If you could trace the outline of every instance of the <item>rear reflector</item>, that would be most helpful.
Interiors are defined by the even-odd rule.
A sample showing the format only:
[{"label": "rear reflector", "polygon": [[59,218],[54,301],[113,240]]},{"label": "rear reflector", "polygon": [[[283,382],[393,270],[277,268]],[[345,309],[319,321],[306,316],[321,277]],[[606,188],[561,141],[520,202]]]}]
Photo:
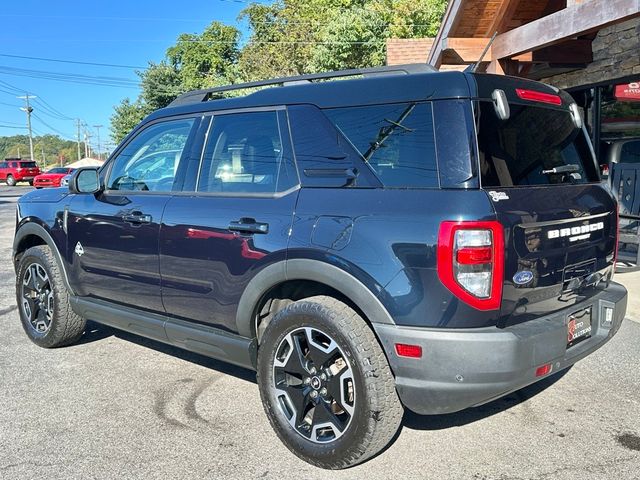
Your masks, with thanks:
[{"label": "rear reflector", "polygon": [[560,96],[531,90],[523,89],[516,89],[516,93],[521,99],[538,102],[551,104],[556,105],[562,105],[562,100]]},{"label": "rear reflector", "polygon": [[418,345],[402,344],[396,343],[395,347],[397,355],[403,357],[416,358],[420,358],[422,355],[422,347]]},{"label": "rear reflector", "polygon": [[552,364],[548,364],[540,366],[536,370],[536,377],[540,377],[546,375],[551,372],[552,368]]}]

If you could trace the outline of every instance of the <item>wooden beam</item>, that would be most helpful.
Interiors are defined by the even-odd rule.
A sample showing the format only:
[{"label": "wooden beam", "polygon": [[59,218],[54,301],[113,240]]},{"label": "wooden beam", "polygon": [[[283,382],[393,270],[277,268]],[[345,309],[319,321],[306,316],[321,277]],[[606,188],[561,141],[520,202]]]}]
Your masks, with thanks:
[{"label": "wooden beam", "polygon": [[526,52],[542,48],[572,37],[578,36],[630,18],[640,16],[640,0],[592,0],[587,2],[573,5],[564,9],[504,33],[497,36],[492,47],[493,58],[504,59]]},{"label": "wooden beam", "polygon": [[506,26],[513,16],[521,1],[522,0],[503,0],[491,24],[485,33],[486,38],[491,38],[495,32],[502,33],[506,30]]},{"label": "wooden beam", "polygon": [[444,16],[430,52],[427,62],[437,68],[440,66],[442,58],[442,42],[448,35],[450,30],[454,25],[456,23],[460,21],[460,12],[463,0],[452,0],[448,2],[447,9]]}]

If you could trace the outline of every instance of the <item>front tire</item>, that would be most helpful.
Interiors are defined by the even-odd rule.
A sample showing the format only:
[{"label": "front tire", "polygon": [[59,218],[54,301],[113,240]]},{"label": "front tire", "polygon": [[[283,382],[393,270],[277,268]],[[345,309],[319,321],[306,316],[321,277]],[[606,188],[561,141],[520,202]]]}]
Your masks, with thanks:
[{"label": "front tire", "polygon": [[6,182],[8,186],[15,186],[17,182],[13,176],[9,174],[6,178]]},{"label": "front tire", "polygon": [[70,344],[78,340],[84,332],[86,321],[72,311],[70,304],[70,296],[65,285],[57,262],[50,248],[46,245],[30,247],[22,256],[18,266],[16,280],[16,295],[19,313],[22,325],[29,339],[39,346],[46,348],[53,348]]},{"label": "front tire", "polygon": [[401,423],[403,408],[396,393],[394,379],[383,351],[369,326],[351,307],[331,297],[318,296],[292,303],[276,314],[266,328],[259,348],[257,376],[262,401],[269,420],[277,435],[294,454],[307,462],[322,468],[333,469],[345,468],[361,463],[384,449],[393,439]]}]

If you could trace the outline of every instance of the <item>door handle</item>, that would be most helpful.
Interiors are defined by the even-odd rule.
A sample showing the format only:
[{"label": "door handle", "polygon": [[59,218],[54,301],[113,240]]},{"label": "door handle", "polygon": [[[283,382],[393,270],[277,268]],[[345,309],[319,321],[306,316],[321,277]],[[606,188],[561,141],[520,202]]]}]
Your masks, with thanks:
[{"label": "door handle", "polygon": [[131,212],[133,213],[123,215],[122,218],[125,222],[129,223],[138,224],[147,224],[152,222],[152,215],[144,214],[140,212]]},{"label": "door handle", "polygon": [[254,219],[244,217],[239,220],[230,222],[228,229],[232,231],[244,233],[252,233],[267,234],[269,230],[269,226],[268,223],[264,223],[258,222]]}]

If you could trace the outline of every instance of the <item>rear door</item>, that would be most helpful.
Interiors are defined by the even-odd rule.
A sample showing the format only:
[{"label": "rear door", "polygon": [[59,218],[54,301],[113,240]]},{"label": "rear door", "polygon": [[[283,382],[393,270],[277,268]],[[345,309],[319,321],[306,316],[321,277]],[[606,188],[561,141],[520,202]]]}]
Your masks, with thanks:
[{"label": "rear door", "polygon": [[[298,180],[293,161],[285,109],[275,108],[257,111],[228,112],[214,115],[206,136],[207,140],[200,165],[188,170],[192,173],[185,181],[182,193],[171,198],[165,209],[160,237],[160,271],[162,279],[162,296],[166,312],[175,317],[236,331],[235,319],[240,298],[248,282],[264,267],[275,261],[284,260],[298,191]],[[183,329],[167,327],[167,333],[172,340],[179,343],[188,341]]]},{"label": "rear door", "polygon": [[[519,85],[507,80],[497,86],[508,94],[509,119],[499,119],[493,101],[478,101],[476,107],[481,183],[491,199],[498,218],[505,228],[505,275],[502,310],[503,318],[509,317],[509,321],[523,321],[564,308],[594,295],[610,280],[613,270],[617,222],[615,201],[610,192],[600,181],[596,163],[586,131],[579,127],[568,107],[569,99],[540,84]],[[540,97],[526,93],[531,91],[550,95]]]}]

